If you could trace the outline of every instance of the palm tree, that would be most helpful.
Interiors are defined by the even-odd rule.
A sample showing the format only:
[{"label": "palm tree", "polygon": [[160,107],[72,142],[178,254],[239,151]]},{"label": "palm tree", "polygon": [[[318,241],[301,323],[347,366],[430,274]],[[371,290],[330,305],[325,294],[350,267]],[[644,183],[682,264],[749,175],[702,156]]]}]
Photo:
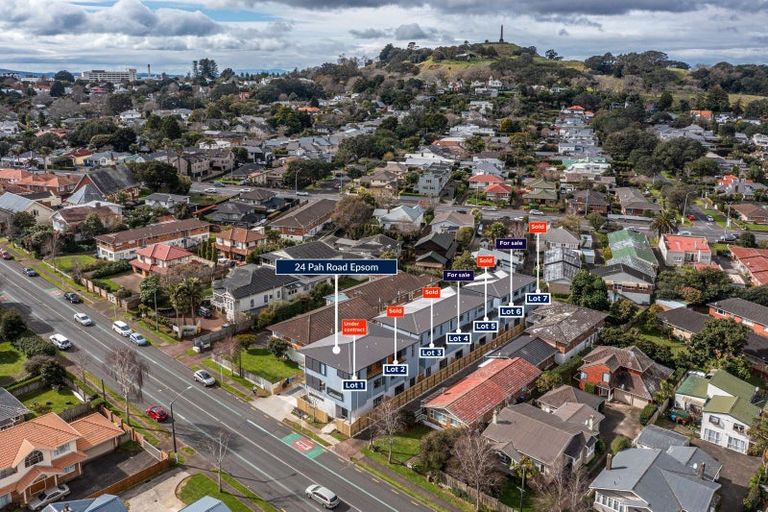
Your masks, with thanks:
[{"label": "palm tree", "polygon": [[190,309],[193,324],[195,323],[196,315],[196,311],[201,302],[202,302],[204,289],[200,279],[196,277],[188,277],[180,285],[185,291],[186,295],[187,305]]},{"label": "palm tree", "polygon": [[675,218],[673,214],[667,210],[662,210],[655,216],[650,226],[652,229],[657,231],[660,236],[665,233],[669,233],[675,228],[676,224]]},{"label": "palm tree", "polygon": [[168,290],[169,300],[176,313],[177,324],[179,331],[179,338],[181,338],[183,334],[183,321],[185,317],[184,313],[187,309],[189,305],[188,297],[186,288],[183,286],[183,282],[171,286]]}]

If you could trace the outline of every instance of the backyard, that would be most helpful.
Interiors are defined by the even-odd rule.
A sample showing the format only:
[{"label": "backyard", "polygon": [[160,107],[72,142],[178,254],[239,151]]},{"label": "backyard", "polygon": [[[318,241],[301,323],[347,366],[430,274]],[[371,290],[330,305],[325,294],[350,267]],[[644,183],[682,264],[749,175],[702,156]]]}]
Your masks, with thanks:
[{"label": "backyard", "polygon": [[297,364],[291,361],[283,360],[276,358],[269,350],[262,348],[250,348],[242,353],[242,363],[243,369],[259,376],[273,383],[281,381],[293,376],[299,373],[299,368]]},{"label": "backyard", "polygon": [[10,342],[2,342],[0,345],[0,386],[6,386],[16,381],[25,375],[24,366],[26,359],[25,355],[12,346]]},{"label": "backyard", "polygon": [[52,412],[59,413],[82,403],[76,398],[71,390],[67,388],[63,388],[56,390],[45,388],[20,397],[20,401],[36,416]]}]

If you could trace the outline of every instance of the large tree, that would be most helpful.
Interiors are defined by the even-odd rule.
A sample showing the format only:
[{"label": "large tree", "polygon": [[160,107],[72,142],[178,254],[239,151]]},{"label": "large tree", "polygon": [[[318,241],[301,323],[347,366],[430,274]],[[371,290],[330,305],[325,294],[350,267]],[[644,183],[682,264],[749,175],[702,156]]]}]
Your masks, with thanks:
[{"label": "large tree", "polygon": [[357,232],[371,220],[374,207],[367,202],[362,197],[355,195],[347,195],[337,202],[335,210],[331,218],[335,225],[347,233],[353,234]]},{"label": "large tree", "polygon": [[189,184],[180,179],[175,167],[167,163],[156,160],[147,162],[132,164],[132,166],[135,176],[144,183],[145,187],[153,191],[172,193],[186,193],[189,187]]},{"label": "large tree", "polygon": [[149,371],[148,365],[141,357],[134,348],[124,345],[118,345],[109,352],[105,359],[105,368],[108,374],[114,379],[117,384],[118,391],[125,402],[125,416],[126,422],[130,425],[129,405],[132,397],[141,400],[144,381]]},{"label": "large tree", "polygon": [[602,311],[607,311],[610,305],[608,298],[607,286],[601,277],[591,275],[587,269],[581,269],[572,280],[571,288],[570,303]]},{"label": "large tree", "polygon": [[692,336],[689,345],[689,356],[692,363],[702,368],[707,367],[712,359],[727,359],[741,355],[743,347],[746,345],[749,329],[743,325],[731,319],[710,319],[705,322],[703,329]]},{"label": "large tree", "polygon": [[480,510],[480,494],[496,487],[500,481],[500,477],[497,471],[497,455],[490,442],[477,431],[473,430],[467,430],[458,439],[453,449],[454,459],[456,463],[455,476],[470,485],[475,490],[475,510]]},{"label": "large tree", "polygon": [[658,233],[659,237],[663,234],[670,233],[675,229],[676,223],[675,216],[669,210],[661,210],[656,215],[651,223],[650,228]]}]

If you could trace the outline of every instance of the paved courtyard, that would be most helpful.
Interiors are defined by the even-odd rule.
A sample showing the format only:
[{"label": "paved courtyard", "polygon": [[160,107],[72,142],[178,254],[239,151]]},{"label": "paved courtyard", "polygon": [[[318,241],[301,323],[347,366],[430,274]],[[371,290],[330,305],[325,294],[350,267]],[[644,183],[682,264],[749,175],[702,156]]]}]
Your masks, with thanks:
[{"label": "paved courtyard", "polygon": [[155,463],[156,459],[144,450],[138,449],[126,449],[125,444],[112,453],[99,457],[83,466],[82,475],[68,483],[71,491],[71,499],[77,499],[84,498],[131,475],[135,474]]}]

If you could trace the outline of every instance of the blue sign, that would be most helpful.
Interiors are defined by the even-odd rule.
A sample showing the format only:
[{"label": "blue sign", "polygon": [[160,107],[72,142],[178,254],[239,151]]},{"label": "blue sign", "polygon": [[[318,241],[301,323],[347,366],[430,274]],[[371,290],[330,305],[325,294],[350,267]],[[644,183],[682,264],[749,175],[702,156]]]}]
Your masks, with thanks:
[{"label": "blue sign", "polygon": [[278,259],[276,263],[275,275],[394,275],[398,273],[397,259],[292,259]]},{"label": "blue sign", "polygon": [[473,281],[475,277],[474,270],[443,270],[443,281]]},{"label": "blue sign", "polygon": [[342,380],[342,387],[344,391],[367,391],[367,381],[360,379],[352,379],[350,380]]},{"label": "blue sign", "polygon": [[446,333],[446,343],[450,345],[459,344],[464,345],[471,344],[471,333]]},{"label": "blue sign", "polygon": [[397,376],[408,377],[408,364],[383,364],[383,376],[399,377]]},{"label": "blue sign", "polygon": [[496,240],[495,247],[499,250],[527,250],[527,239],[523,238],[518,239],[516,238],[500,238]]},{"label": "blue sign", "polygon": [[420,347],[419,352],[419,357],[425,359],[440,359],[445,357],[445,347]]},{"label": "blue sign", "polygon": [[498,321],[473,321],[473,332],[490,333],[494,333],[498,332]]},{"label": "blue sign", "polygon": [[551,304],[551,293],[525,293],[525,305],[546,305]]},{"label": "blue sign", "polygon": [[524,318],[524,306],[499,306],[498,312],[498,316],[502,318]]}]

